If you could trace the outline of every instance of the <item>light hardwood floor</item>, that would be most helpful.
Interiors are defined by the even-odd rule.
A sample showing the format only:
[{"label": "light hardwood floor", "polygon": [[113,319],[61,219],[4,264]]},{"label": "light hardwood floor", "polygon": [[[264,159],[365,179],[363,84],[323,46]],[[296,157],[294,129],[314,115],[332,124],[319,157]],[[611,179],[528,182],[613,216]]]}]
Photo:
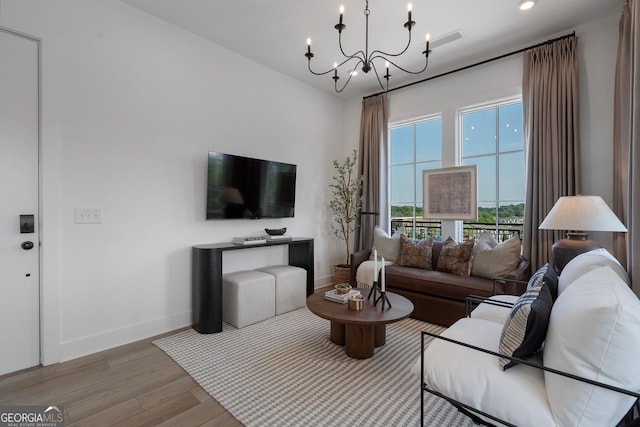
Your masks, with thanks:
[{"label": "light hardwood floor", "polygon": [[11,405],[63,405],[65,414],[65,426],[149,426],[153,425],[174,426],[242,426],[239,422],[197,384],[186,372],[161,350],[151,343],[154,339],[179,332],[174,331],[169,333],[59,364],[43,367],[38,367],[0,377],[0,406]]}]

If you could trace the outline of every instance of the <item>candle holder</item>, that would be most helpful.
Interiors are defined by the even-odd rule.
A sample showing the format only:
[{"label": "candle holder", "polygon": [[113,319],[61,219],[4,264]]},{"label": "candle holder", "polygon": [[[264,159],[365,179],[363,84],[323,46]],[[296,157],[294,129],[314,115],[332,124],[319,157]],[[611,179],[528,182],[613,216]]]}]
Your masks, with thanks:
[{"label": "candle holder", "polygon": [[385,302],[389,309],[390,308],[392,307],[388,298],[386,294],[386,291],[380,291],[380,295],[376,298],[374,298],[374,306],[377,306],[378,302],[382,302],[381,307],[384,312],[385,309]]},{"label": "candle holder", "polygon": [[377,301],[378,296],[381,292],[380,286],[378,285],[378,281],[374,281],[368,295],[367,299],[371,299],[373,296],[374,306],[375,304],[376,299]]}]

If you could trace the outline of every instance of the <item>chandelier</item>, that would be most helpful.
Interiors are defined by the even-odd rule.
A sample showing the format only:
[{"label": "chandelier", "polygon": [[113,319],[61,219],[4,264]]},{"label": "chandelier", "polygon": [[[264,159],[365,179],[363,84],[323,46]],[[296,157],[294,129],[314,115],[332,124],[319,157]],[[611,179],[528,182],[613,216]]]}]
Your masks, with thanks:
[{"label": "chandelier", "polygon": [[[425,51],[422,52],[425,58],[425,63],[423,68],[418,71],[411,71],[404,68],[395,63],[391,58],[395,58],[405,53],[411,44],[411,32],[412,28],[416,23],[412,19],[412,6],[410,2],[408,5],[408,18],[403,27],[408,30],[408,40],[406,46],[398,53],[393,54],[378,50],[369,51],[369,27],[368,20],[370,12],[368,5],[370,1],[366,0],[366,5],[364,11],[366,27],[365,42],[365,50],[361,50],[349,55],[344,52],[341,36],[346,27],[343,23],[344,6],[340,6],[339,13],[339,23],[334,26],[338,33],[338,41],[341,52],[345,59],[340,64],[334,63],[333,68],[323,72],[316,72],[311,69],[311,59],[315,56],[311,51],[311,40],[307,38],[307,51],[305,54],[308,60],[308,69],[312,74],[320,76],[333,72],[333,78],[335,86],[335,91],[339,93],[345,89],[353,76],[357,74],[358,66],[365,73],[373,70],[380,86],[383,91],[387,91],[388,89],[390,74],[389,70],[390,64],[406,73],[413,74],[419,74],[425,71],[428,65],[428,60],[430,52],[429,47],[429,34],[426,35],[426,44]],[[340,88],[338,81],[340,78],[338,74],[339,69],[345,64],[349,64],[348,76],[344,84]],[[384,61],[385,73],[382,77],[386,82],[384,86],[376,65],[376,61],[379,63]]]}]

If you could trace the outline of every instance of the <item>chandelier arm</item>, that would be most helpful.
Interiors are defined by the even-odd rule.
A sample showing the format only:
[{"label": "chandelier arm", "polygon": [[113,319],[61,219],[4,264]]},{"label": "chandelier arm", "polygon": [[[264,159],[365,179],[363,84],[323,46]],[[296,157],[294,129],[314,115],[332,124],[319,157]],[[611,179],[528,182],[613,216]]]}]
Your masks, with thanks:
[{"label": "chandelier arm", "polygon": [[[339,47],[341,52],[343,56],[350,59],[351,58],[356,58],[361,59],[364,63],[366,59],[365,53],[361,50],[358,51],[351,55],[346,54],[344,51],[341,41],[341,31],[339,34]],[[360,55],[362,56],[360,58],[359,54]]]},{"label": "chandelier arm", "polygon": [[311,73],[315,75],[320,76],[325,75],[341,67],[341,66],[354,59],[360,61],[358,62],[363,63],[363,59],[357,56],[350,56],[343,60],[337,67],[333,67],[326,71],[322,72],[316,72],[311,69],[310,64],[310,59],[308,62],[308,68]]},{"label": "chandelier arm", "polygon": [[[339,64],[336,68],[340,69],[339,68],[343,65],[354,59],[358,61],[359,63],[363,63],[363,59],[357,56],[350,56],[352,57],[348,57]],[[355,65],[354,69],[357,68],[358,64]]]},{"label": "chandelier arm", "polygon": [[333,71],[334,69],[335,68],[331,68],[327,71],[321,72],[316,72],[311,69],[310,65],[310,61],[308,61],[308,70],[313,74],[317,76],[320,76],[325,75]]},{"label": "chandelier arm", "polygon": [[386,92],[388,89],[388,78],[387,81],[387,87],[385,88],[380,79],[380,77],[378,73],[374,63],[372,62],[370,62],[376,76],[378,82],[382,90]]},{"label": "chandelier arm", "polygon": [[353,76],[352,74],[349,74],[349,76],[342,87],[343,88],[338,89],[338,84],[337,80],[334,81],[335,85],[335,92],[337,93],[341,93],[346,87],[350,81]]},{"label": "chandelier arm", "polygon": [[[353,74],[352,73],[348,73],[349,77],[346,80],[343,86],[339,89],[338,88],[338,82],[339,78],[337,75],[337,71],[336,74],[334,78],[334,82],[335,90],[337,93],[341,93],[346,87],[350,81],[353,76]],[[357,60],[358,62],[354,67],[353,69],[356,70],[359,65],[364,63],[361,58],[357,57],[350,57],[345,60],[337,67],[333,70],[336,70],[346,63],[352,60],[353,59]]]},{"label": "chandelier arm", "polygon": [[369,56],[369,61],[371,61],[374,57],[375,56],[382,55],[394,57],[397,57],[405,53],[408,49],[411,43],[411,31],[409,31],[409,36],[408,41],[406,45],[403,50],[398,53],[394,54],[378,50],[373,50]]},{"label": "chandelier arm", "polygon": [[425,65],[420,71],[411,71],[404,68],[398,65],[392,61],[385,57],[380,55],[378,55],[370,59],[371,63],[375,59],[379,58],[389,62],[392,65],[398,69],[406,73],[411,74],[419,74],[423,72],[427,69],[428,65],[428,57],[426,58]]}]

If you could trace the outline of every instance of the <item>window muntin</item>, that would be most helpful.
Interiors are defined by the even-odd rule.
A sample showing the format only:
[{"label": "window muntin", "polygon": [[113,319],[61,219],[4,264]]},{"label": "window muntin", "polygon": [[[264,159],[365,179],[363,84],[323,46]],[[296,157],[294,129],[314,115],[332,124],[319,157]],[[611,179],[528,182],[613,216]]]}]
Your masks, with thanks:
[{"label": "window muntin", "polygon": [[464,238],[475,237],[480,229],[487,229],[501,241],[515,234],[520,235],[522,230],[525,193],[525,163],[522,109],[522,102],[520,100],[487,105],[477,108],[460,111],[461,135],[461,165],[478,165],[478,221],[464,221]]},{"label": "window muntin", "polygon": [[390,127],[389,137],[390,155],[389,167],[390,187],[390,212],[392,231],[403,225],[408,237],[419,238],[424,238],[428,236],[440,236],[440,221],[426,220],[422,219],[422,171],[442,167],[442,118],[438,116]]}]

